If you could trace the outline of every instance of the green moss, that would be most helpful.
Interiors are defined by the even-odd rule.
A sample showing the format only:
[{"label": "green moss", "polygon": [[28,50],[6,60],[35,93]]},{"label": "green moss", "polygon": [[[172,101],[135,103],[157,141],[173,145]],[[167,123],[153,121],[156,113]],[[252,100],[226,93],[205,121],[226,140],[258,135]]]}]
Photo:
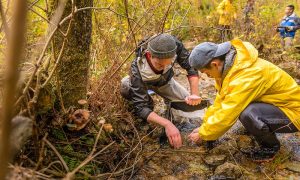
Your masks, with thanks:
[{"label": "green moss", "polygon": [[55,139],[63,141],[66,141],[65,135],[62,130],[58,129],[52,129],[51,134]]}]

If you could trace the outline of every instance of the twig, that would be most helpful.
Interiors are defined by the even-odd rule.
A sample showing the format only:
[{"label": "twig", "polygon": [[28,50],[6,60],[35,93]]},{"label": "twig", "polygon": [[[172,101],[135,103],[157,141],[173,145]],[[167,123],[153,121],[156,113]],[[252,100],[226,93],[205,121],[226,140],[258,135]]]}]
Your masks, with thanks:
[{"label": "twig", "polygon": [[[45,141],[42,141],[41,149],[39,151],[39,156],[38,161],[36,165],[35,169],[36,171],[39,167],[44,157],[43,155],[45,148],[44,150],[45,146]],[[46,133],[46,135],[42,138],[46,138],[48,135],[48,133]]]},{"label": "twig", "polygon": [[262,171],[266,177],[270,180],[272,180],[272,178],[271,178],[266,174],[264,170],[262,170]]},{"label": "twig", "polygon": [[45,138],[43,138],[43,142],[44,140],[48,146],[53,150],[58,157],[62,163],[66,171],[69,172],[69,169],[66,163],[60,154],[52,144]]},{"label": "twig", "polygon": [[128,0],[124,0],[125,11],[126,13],[126,17],[128,25],[128,28],[130,32],[132,35],[135,45],[136,46],[137,46],[137,42],[135,37],[135,33],[134,33],[132,28],[131,25],[129,18],[128,7]]},{"label": "twig", "polygon": [[[30,11],[31,11],[41,18],[45,21],[52,26],[56,26],[53,22],[49,20],[36,11],[31,7],[29,7]],[[58,28],[58,31],[62,33],[63,34],[64,34],[60,28]]]},{"label": "twig", "polygon": [[173,0],[170,0],[167,11],[166,12],[164,16],[164,18],[161,25],[161,33],[165,32],[164,31],[164,28],[166,20],[170,10]]},{"label": "twig", "polygon": [[[138,147],[139,143],[125,155],[117,165],[114,170],[112,174],[111,172],[112,175],[114,173],[124,159],[127,157]],[[142,137],[140,141],[141,141],[148,136],[154,132],[157,128],[156,126],[153,130],[144,136]]]},{"label": "twig", "polygon": [[[33,177],[35,178],[49,180],[51,179],[51,177],[42,173],[40,173],[40,172],[25,168],[18,166],[9,165],[9,168],[12,169],[20,169],[15,171],[17,172],[21,172],[19,171],[24,172],[22,173],[28,177],[25,178],[29,178],[29,177],[33,178]],[[28,173],[25,172],[28,171]]]},{"label": "twig", "polygon": [[0,131],[3,133],[0,137],[0,141],[2,145],[0,147],[0,179],[5,179],[8,167],[8,163],[11,159],[10,145],[11,121],[14,115],[14,106],[16,89],[16,85],[19,78],[19,66],[22,56],[23,46],[25,39],[25,28],[27,12],[26,6],[28,1],[18,1],[15,2],[13,19],[14,17],[14,22],[12,25],[12,32],[8,40],[8,52],[6,62],[5,60],[6,66],[6,73],[4,93],[2,108],[1,123]]},{"label": "twig", "polygon": [[[128,17],[127,16],[117,13],[117,12],[109,7],[86,7],[78,9],[74,12],[77,13],[81,11],[90,10],[107,10],[112,12],[117,15],[122,17],[126,18]],[[135,20],[129,17],[127,18],[131,20],[133,21]]]},{"label": "twig", "polygon": [[[132,171],[132,170],[136,165],[142,157],[141,156],[138,160],[133,163],[130,167],[122,169],[116,172],[110,173],[99,174],[99,175],[91,177],[91,178],[96,179],[103,178],[108,176],[107,180],[108,179],[110,178],[108,177],[116,177],[120,176],[124,173],[128,173],[128,172]],[[149,155],[147,159],[151,159],[149,158],[151,157],[160,149],[158,148],[150,155]]]},{"label": "twig", "polygon": [[[130,54],[124,59],[118,67],[112,74],[110,77],[111,78],[116,74],[127,61],[130,57],[135,51],[135,50],[136,49],[132,50]],[[150,8],[145,12],[137,22],[135,27],[132,29],[135,30],[138,25],[138,24],[148,12],[158,7],[162,2],[162,0],[160,0],[157,4],[157,5]],[[126,46],[127,42],[128,44],[129,37],[132,35],[130,34],[129,34],[126,39],[126,41],[122,47],[121,48],[122,50],[116,55],[115,59],[119,58],[121,54],[121,53]],[[101,93],[103,91],[107,84],[107,83],[102,84],[103,80],[98,86],[96,89],[99,89],[101,87],[103,88],[98,92]],[[144,26],[150,19],[154,14],[154,12],[152,12],[151,16],[145,22],[139,29],[135,31],[136,33],[141,30]],[[148,42],[148,41],[143,44],[135,48],[138,48],[142,46],[143,45]],[[113,65],[108,69],[113,70],[111,69],[115,66]],[[107,82],[106,80],[105,82]]]},{"label": "twig", "polygon": [[21,95],[15,104],[16,107],[19,103],[20,103],[24,96],[27,92],[37,72],[39,67],[41,66],[43,58],[45,54],[49,44],[51,41],[55,33],[58,28],[55,28],[55,29],[51,34],[48,39],[45,46],[44,47],[44,48],[38,60],[35,64],[33,72],[30,78],[26,84],[25,88],[23,90]]},{"label": "twig", "polygon": [[[60,3],[53,16],[53,20],[51,21],[54,23],[49,24],[48,31],[51,32],[47,40],[39,57],[37,61],[34,66],[33,72],[32,72],[31,76],[26,84],[24,89],[23,89],[22,93],[15,104],[16,107],[20,102],[21,102],[28,90],[38,70],[42,64],[46,51],[54,35],[59,28],[59,22],[58,22],[62,15],[65,7],[66,0],[62,0],[64,1],[60,1]],[[53,25],[51,24],[56,24],[55,28],[53,30]],[[71,19],[72,15],[72,13],[70,16]]]},{"label": "twig", "polygon": [[78,166],[71,172],[67,173],[67,174],[64,179],[64,180],[68,180],[73,179],[74,176],[77,171],[79,170],[93,159],[96,157],[111,146],[112,145],[116,142],[114,141],[112,142],[105,147],[103,149],[91,156],[90,155]]},{"label": "twig", "polygon": [[[49,28],[50,32],[51,32],[45,44],[41,54],[40,55],[37,62],[36,62],[32,73],[31,76],[27,82],[20,96],[15,104],[16,107],[20,102],[21,102],[28,90],[38,70],[41,66],[43,62],[43,59],[50,43],[51,42],[54,35],[59,28],[61,26],[68,20],[72,19],[74,15],[75,14],[79,12],[92,9],[95,10],[108,10],[115,13],[116,14],[124,17],[123,15],[119,14],[113,10],[109,7],[99,8],[101,7],[83,7],[85,8],[75,9],[76,8],[73,9],[71,14],[66,17],[57,24],[56,23],[57,19],[60,19],[60,13],[62,16],[62,12],[58,10],[54,16],[54,19],[50,25]],[[62,6],[64,8],[65,3],[62,3],[61,7],[57,8],[62,10]],[[54,29],[51,31],[52,27]],[[63,35],[66,36],[66,34]],[[53,74],[52,72],[52,74],[51,77]]]},{"label": "twig", "polygon": [[63,166],[61,162],[61,161],[58,160],[56,161],[51,162],[48,166],[38,171],[41,172],[42,172],[42,173],[48,170],[52,165],[57,164],[61,165],[63,168]]},{"label": "twig", "polygon": [[92,156],[96,150],[97,145],[101,134],[103,128],[103,124],[101,124],[100,130],[99,130],[97,135],[96,138],[93,148],[90,154],[90,156]]}]

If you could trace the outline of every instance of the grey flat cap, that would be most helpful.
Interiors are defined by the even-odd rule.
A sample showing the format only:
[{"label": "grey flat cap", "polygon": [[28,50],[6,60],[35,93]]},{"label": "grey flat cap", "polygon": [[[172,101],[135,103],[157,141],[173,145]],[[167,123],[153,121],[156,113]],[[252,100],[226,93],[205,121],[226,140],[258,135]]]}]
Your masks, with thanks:
[{"label": "grey flat cap", "polygon": [[163,59],[172,58],[175,56],[177,47],[175,39],[171,35],[164,33],[153,38],[148,44],[148,45],[147,49],[149,50],[153,57],[158,57],[156,58]]},{"label": "grey flat cap", "polygon": [[198,45],[193,49],[189,57],[189,62],[192,67],[196,69],[200,69],[205,67],[211,60],[215,58],[223,55],[229,52],[229,51],[231,47],[231,43],[229,41],[220,44],[216,44],[211,42],[205,42]]}]

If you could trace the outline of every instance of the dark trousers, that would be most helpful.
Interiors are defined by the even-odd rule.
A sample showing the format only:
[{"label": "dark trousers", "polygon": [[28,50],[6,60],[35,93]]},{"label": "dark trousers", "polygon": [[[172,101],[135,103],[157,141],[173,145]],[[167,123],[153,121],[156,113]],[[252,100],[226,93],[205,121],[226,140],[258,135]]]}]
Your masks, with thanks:
[{"label": "dark trousers", "polygon": [[223,25],[219,28],[221,28],[220,41],[223,42],[229,41],[232,40],[233,35],[232,32],[231,27],[228,25]]},{"label": "dark trousers", "polygon": [[241,122],[248,132],[254,136],[257,141],[262,147],[266,147],[270,148],[272,147],[279,146],[280,144],[277,138],[275,133],[290,133],[297,132],[298,130],[285,114],[277,107],[270,104],[262,103],[252,103],[242,112],[239,118]]}]

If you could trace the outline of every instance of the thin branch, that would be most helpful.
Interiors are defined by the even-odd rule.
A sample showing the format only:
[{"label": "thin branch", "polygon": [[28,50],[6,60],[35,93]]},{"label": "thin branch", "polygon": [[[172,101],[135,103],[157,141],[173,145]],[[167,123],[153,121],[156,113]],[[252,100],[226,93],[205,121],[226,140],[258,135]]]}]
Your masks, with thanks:
[{"label": "thin branch", "polygon": [[129,18],[128,5],[128,0],[124,0],[124,3],[126,15],[127,22],[129,31],[131,32],[135,45],[136,46],[137,46],[137,42],[135,37],[135,33],[134,33],[132,28],[131,25]]},{"label": "thin branch", "polygon": [[[121,160],[114,169],[112,173],[111,172],[109,178],[113,176],[111,175],[114,175],[115,172],[121,163],[123,161],[128,157],[129,157],[132,152],[139,146],[137,145],[140,145],[143,139],[147,137],[154,132],[157,128],[156,126],[152,131],[147,134],[140,139],[138,144],[127,153]],[[135,165],[131,166],[134,167],[134,166]]]},{"label": "thin branch", "polygon": [[14,105],[16,89],[16,85],[19,78],[19,65],[21,60],[24,42],[25,40],[25,28],[27,12],[27,1],[16,1],[14,7],[14,14],[13,16],[14,22],[12,25],[12,32],[9,38],[8,45],[8,53],[7,58],[5,62],[6,63],[5,84],[3,102],[2,107],[1,130],[2,134],[0,137],[0,141],[2,145],[0,147],[0,179],[5,179],[8,167],[8,164],[11,159],[10,144],[11,125],[11,121],[14,115]]},{"label": "thin branch", "polygon": [[73,179],[73,177],[78,170],[79,170],[88,163],[103,152],[104,151],[109,148],[109,147],[115,143],[115,141],[113,141],[101,150],[95,154],[91,156],[88,156],[79,166],[75,168],[72,172],[68,173],[64,179],[64,180],[68,180]]},{"label": "thin branch", "polygon": [[45,141],[47,145],[51,148],[58,157],[63,165],[66,171],[69,172],[69,169],[66,163],[60,154],[56,149],[47,139],[48,138],[43,138],[43,141]]},{"label": "thin branch", "polygon": [[164,28],[166,20],[170,10],[173,0],[170,0],[167,11],[166,12],[163,20],[161,26],[161,33],[165,32],[164,31]]},{"label": "thin branch", "polygon": [[[31,7],[29,7],[30,12],[31,11],[41,18],[45,21],[52,26],[56,26],[53,22],[49,20],[36,11]],[[58,30],[59,31],[63,34],[64,34],[59,27]]]},{"label": "thin branch", "polygon": [[[56,11],[58,15],[54,15],[54,19],[50,25],[50,29],[54,28],[47,40],[42,51],[42,52],[39,57],[37,62],[35,64],[34,70],[26,84],[20,96],[15,104],[16,107],[20,102],[21,102],[28,90],[38,70],[41,66],[43,62],[43,59],[50,43],[55,34],[58,29],[59,31],[59,27],[63,25],[66,21],[71,20],[74,15],[79,12],[86,10],[94,9],[95,10],[108,10],[113,12],[119,15],[124,17],[124,16],[117,13],[113,10],[108,7],[104,8],[92,7],[84,7],[86,8],[74,9],[71,14],[66,17],[62,20],[55,26],[57,20],[57,16],[62,13],[60,11]],[[63,4],[60,6],[64,6],[64,4]],[[63,35],[66,36],[66,34]]]}]

